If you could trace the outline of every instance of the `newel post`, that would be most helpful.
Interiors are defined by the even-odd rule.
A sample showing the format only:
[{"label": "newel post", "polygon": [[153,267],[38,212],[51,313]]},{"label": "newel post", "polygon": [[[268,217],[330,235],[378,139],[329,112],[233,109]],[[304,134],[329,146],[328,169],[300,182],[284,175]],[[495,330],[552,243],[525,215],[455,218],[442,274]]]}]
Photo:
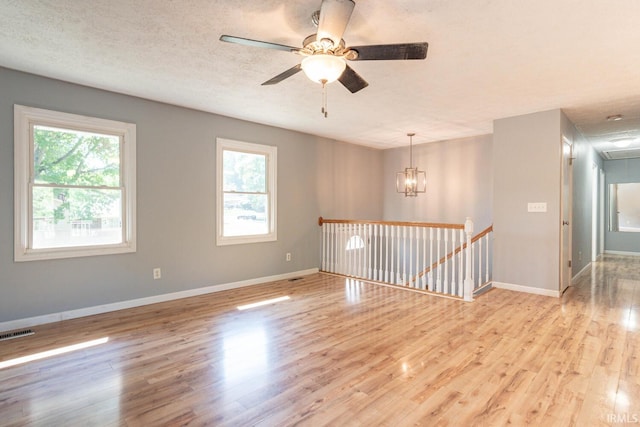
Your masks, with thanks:
[{"label": "newel post", "polygon": [[464,300],[469,302],[473,301],[473,290],[472,267],[472,237],[474,224],[471,218],[467,217],[464,226],[464,231],[466,236],[465,263],[466,261],[465,268],[464,291]]}]

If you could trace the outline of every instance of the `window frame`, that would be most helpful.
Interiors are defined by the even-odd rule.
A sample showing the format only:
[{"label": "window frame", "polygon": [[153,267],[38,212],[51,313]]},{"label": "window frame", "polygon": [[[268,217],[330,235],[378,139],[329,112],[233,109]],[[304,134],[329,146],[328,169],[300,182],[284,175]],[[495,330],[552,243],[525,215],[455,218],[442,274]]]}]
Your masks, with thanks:
[{"label": "window frame", "polygon": [[[268,145],[252,143],[216,137],[216,209],[217,213],[216,230],[216,245],[219,246],[277,241],[277,147]],[[266,169],[266,185],[268,225],[269,233],[259,234],[235,236],[223,236],[224,226],[224,174],[223,151],[232,151],[251,154],[265,155],[267,160]]]},{"label": "window frame", "polygon": [[[136,252],[136,124],[43,109],[14,104],[14,258],[15,262],[70,258]],[[56,127],[65,129],[113,135],[121,137],[120,168],[122,195],[122,243],[112,244],[43,248],[33,249],[33,159],[34,151],[33,128],[37,125]]]}]

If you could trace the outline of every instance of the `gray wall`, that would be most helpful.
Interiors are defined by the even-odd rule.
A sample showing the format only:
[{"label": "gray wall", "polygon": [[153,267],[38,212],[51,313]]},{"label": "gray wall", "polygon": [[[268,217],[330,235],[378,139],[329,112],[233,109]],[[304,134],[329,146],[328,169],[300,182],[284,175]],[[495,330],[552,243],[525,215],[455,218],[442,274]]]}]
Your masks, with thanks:
[{"label": "gray wall", "polygon": [[[0,243],[0,322],[13,320],[214,285],[287,273],[319,267],[319,236],[318,217],[381,218],[382,200],[379,190],[382,177],[382,152],[294,132],[71,84],[0,68]],[[14,263],[13,258],[13,103],[137,123],[137,252],[132,254]],[[278,146],[278,242],[220,247],[215,246],[215,140],[217,136]],[[152,280],[153,267],[162,267],[162,280]],[[285,252],[292,252],[293,260],[285,263]]]},{"label": "gray wall", "polygon": [[[604,160],[606,201],[608,201],[608,190],[609,184],[618,183],[640,182],[640,158],[633,159],[613,160]],[[605,232],[605,250],[616,252],[629,252],[640,253],[640,233],[628,232],[610,232],[608,225],[608,215],[609,211],[608,206],[605,210],[606,223]]]},{"label": "gray wall", "polygon": [[376,149],[368,149],[351,144],[337,142],[332,144],[317,144],[315,156],[312,160],[318,162],[320,166],[317,171],[316,182],[316,189],[321,216],[328,219],[365,219],[380,220],[382,216],[383,199],[384,195],[381,191],[383,176],[382,172],[384,152]]},{"label": "gray wall", "polygon": [[475,225],[475,233],[480,231],[492,224],[493,176],[492,155],[492,135],[485,135],[469,138],[414,145],[413,151],[414,165],[427,173],[427,192],[416,197],[406,197],[401,193],[397,193],[395,185],[397,173],[409,165],[409,151],[408,147],[385,150],[384,163],[384,220],[464,223],[466,217],[471,217]]},{"label": "gray wall", "polygon": [[[520,116],[494,120],[493,148],[494,192],[493,208],[494,230],[494,248],[493,279],[498,282],[553,291],[559,290],[559,236],[561,157],[561,125],[563,114],[559,109]],[[547,213],[528,213],[527,202],[547,202]]]}]

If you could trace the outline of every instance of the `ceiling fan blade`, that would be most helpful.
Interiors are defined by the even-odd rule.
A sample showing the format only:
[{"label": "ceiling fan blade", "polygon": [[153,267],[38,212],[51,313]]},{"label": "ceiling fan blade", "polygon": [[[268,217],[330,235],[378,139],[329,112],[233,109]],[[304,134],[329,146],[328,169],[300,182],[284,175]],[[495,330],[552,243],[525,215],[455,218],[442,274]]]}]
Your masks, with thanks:
[{"label": "ceiling fan blade", "polygon": [[267,81],[261,84],[264,85],[273,85],[278,83],[285,79],[294,75],[300,71],[301,71],[301,66],[302,65],[298,64],[297,65],[289,69]]},{"label": "ceiling fan blade", "polygon": [[219,40],[221,41],[243,45],[248,46],[260,48],[265,48],[285,51],[294,53],[298,53],[301,49],[300,48],[269,42],[255,40],[233,36],[227,35],[222,35]]},{"label": "ceiling fan blade", "polygon": [[338,79],[351,93],[355,93],[364,88],[368,86],[368,83],[357,73],[353,69],[347,65],[343,73]]},{"label": "ceiling fan blade", "polygon": [[323,0],[321,4],[316,40],[331,39],[334,46],[338,46],[341,40],[354,8],[355,4],[353,0]]},{"label": "ceiling fan blade", "polygon": [[421,43],[410,43],[398,44],[376,45],[357,46],[349,47],[349,49],[357,52],[358,56],[354,60],[416,60],[425,59],[427,55],[428,43],[425,42]]}]

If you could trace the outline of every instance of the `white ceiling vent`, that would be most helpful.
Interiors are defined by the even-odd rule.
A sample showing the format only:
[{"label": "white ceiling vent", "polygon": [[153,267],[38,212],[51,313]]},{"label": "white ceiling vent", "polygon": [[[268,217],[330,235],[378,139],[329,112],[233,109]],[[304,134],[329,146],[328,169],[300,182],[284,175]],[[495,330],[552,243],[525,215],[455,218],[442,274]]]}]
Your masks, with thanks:
[{"label": "white ceiling vent", "polygon": [[640,157],[640,148],[630,148],[632,149],[612,150],[605,150],[602,152],[605,158],[611,160],[623,159],[630,158],[636,158]]}]

